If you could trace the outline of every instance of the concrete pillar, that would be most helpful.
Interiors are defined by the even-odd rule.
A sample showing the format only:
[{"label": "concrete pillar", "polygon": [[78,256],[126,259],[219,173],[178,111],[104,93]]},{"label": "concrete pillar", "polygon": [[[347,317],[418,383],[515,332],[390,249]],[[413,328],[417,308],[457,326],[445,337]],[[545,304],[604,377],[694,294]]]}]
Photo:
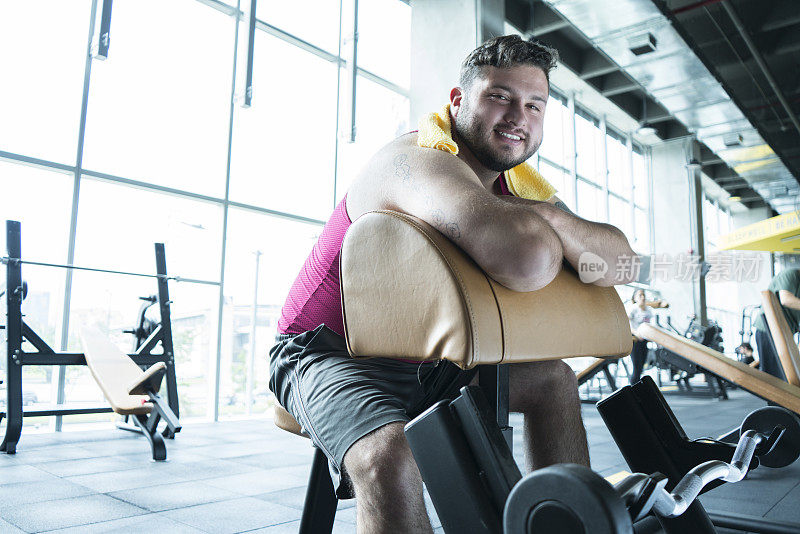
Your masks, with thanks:
[{"label": "concrete pillar", "polygon": [[[737,284],[738,300],[740,307],[748,305],[756,305],[761,303],[760,291],[766,289],[771,279],[772,274],[771,269],[771,256],[769,252],[739,251],[744,254],[754,254],[758,259],[758,277],[756,281],[751,283],[747,282]],[[744,212],[732,214],[732,222],[734,229],[736,229],[770,218],[771,214],[770,209],[766,207],[750,209]]]},{"label": "concrete pillar", "polygon": [[670,314],[675,322],[676,328],[683,329],[687,323],[686,316],[695,313],[696,291],[692,283],[676,280],[675,262],[678,257],[690,255],[694,249],[692,221],[694,206],[692,191],[690,177],[685,165],[687,161],[687,143],[682,139],[662,143],[651,148],[652,170],[653,251],[655,255],[651,263],[651,286],[661,292],[662,297],[668,300],[671,306]]},{"label": "concrete pillar", "polygon": [[432,111],[438,111],[449,99],[450,90],[457,85],[460,66],[465,57],[481,43],[494,36],[502,35],[504,31],[505,10],[503,0],[412,0],[410,116],[410,124],[415,128],[420,117]]},{"label": "concrete pillar", "polygon": [[[692,237],[692,245],[691,250],[701,264],[705,261],[705,243],[703,213],[703,192],[701,178],[701,170],[698,165],[697,168],[687,168],[690,192]],[[698,278],[694,278],[691,283],[693,287],[694,299],[694,313],[703,325],[707,325],[707,308],[705,277],[701,272]],[[697,162],[701,160],[700,146],[696,141],[687,141],[687,153],[686,162],[693,161]]]}]

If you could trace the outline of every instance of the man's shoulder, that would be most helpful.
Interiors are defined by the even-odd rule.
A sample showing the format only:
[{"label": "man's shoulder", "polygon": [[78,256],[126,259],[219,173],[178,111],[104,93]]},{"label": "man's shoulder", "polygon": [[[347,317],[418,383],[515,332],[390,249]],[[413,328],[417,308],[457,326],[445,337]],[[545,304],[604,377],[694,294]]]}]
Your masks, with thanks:
[{"label": "man's shoulder", "polygon": [[770,284],[770,290],[775,291],[782,289],[789,290],[795,290],[800,282],[800,269],[785,269],[775,276]]}]

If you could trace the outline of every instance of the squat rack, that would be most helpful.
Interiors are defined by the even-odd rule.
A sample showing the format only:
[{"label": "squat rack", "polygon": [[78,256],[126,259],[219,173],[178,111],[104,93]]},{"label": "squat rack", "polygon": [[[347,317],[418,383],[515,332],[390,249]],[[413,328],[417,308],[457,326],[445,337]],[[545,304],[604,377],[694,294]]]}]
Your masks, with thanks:
[{"label": "squat rack", "polygon": [[[23,261],[21,254],[21,222],[7,220],[6,227],[8,256],[1,260],[6,264],[7,342],[6,380],[7,394],[6,412],[0,411],[0,421],[7,416],[5,437],[0,445],[0,452],[14,454],[20,437],[24,417],[105,413],[113,411],[110,406],[90,407],[74,407],[58,404],[53,407],[41,409],[23,410],[22,387],[22,367],[26,365],[86,365],[85,355],[81,353],[59,352],[52,349],[23,319],[21,305],[27,291],[27,286],[22,279],[22,264],[32,264],[71,269],[78,269],[149,277],[156,278],[158,287],[157,300],[160,312],[160,323],[135,352],[128,354],[136,364],[145,368],[159,362],[166,363],[166,393],[169,407],[178,418],[179,412],[171,322],[168,280],[177,278],[167,276],[164,243],[155,243],[156,275],[74,267],[76,266]],[[23,350],[22,344],[25,339],[37,350],[30,352]],[[153,354],[153,349],[160,343],[162,347],[162,353]],[[168,429],[164,429],[167,437],[173,437]]]}]

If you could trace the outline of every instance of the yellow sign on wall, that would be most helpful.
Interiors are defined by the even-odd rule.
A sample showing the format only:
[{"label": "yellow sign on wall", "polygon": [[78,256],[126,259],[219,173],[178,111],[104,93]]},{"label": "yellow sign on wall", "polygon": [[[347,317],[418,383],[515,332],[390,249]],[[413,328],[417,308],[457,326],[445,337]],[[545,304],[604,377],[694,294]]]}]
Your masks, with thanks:
[{"label": "yellow sign on wall", "polygon": [[747,250],[792,253],[800,253],[800,212],[796,211],[770,218],[741,228],[719,238],[719,250]]}]

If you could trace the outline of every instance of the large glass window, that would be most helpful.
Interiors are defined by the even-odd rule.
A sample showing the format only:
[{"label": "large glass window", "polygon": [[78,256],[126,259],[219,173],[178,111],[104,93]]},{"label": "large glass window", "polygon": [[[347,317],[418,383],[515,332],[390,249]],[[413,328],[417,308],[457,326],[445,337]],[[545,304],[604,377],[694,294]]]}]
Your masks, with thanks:
[{"label": "large glass window", "polygon": [[577,213],[582,217],[586,219],[595,221],[599,220],[603,215],[604,210],[600,204],[601,200],[601,191],[598,187],[583,180],[578,180],[577,187]]},{"label": "large glass window", "polygon": [[557,189],[556,196],[566,203],[571,209],[575,209],[574,181],[570,173],[565,171],[561,168],[553,165],[543,159],[539,159],[539,171],[545,179],[553,185]]},{"label": "large glass window", "polygon": [[629,153],[624,140],[621,136],[609,130],[606,137],[608,172],[608,186],[609,190],[622,196],[628,199],[630,198],[630,166]]},{"label": "large glass window", "polygon": [[576,112],[575,117],[576,143],[577,174],[599,185],[604,185],[604,179],[603,172],[605,167],[603,159],[604,158],[602,133],[598,127],[596,121],[588,116]]},{"label": "large glass window", "polygon": [[410,83],[411,17],[411,6],[397,0],[371,0],[367,2],[359,2],[359,19],[358,66],[403,87],[409,87]]},{"label": "large glass window", "polygon": [[570,116],[569,111],[562,99],[556,95],[551,94],[548,100],[545,115],[543,140],[538,152],[543,157],[558,165],[568,168],[570,164],[571,149],[569,120]]},{"label": "large glass window", "polygon": [[[6,219],[21,222],[21,251],[23,260],[53,263],[64,263],[67,258],[72,193],[74,181],[73,175],[8,162],[0,161],[0,183],[4,191],[0,198],[0,211],[2,230],[0,241],[0,255],[7,256],[6,229]],[[28,295],[23,304],[26,322],[47,342],[53,346],[58,343],[66,275],[64,269],[22,265],[23,279],[28,283]],[[0,269],[0,292],[5,289],[5,269]]]},{"label": "large glass window", "polygon": [[57,0],[40,0],[19,2],[0,2],[0,71],[3,80],[0,84],[0,150],[74,165],[77,153],[81,101],[91,8],[90,0],[61,1]]},{"label": "large glass window", "polygon": [[114,3],[109,58],[105,61],[92,61],[83,168],[110,174],[218,197],[223,197],[226,168],[234,31],[233,19],[201,3],[189,0],[160,1],[156,0]]},{"label": "large glass window", "polygon": [[[235,107],[231,168],[230,200],[318,219],[325,218],[332,210],[336,128],[337,70],[335,64],[258,30],[255,37],[253,99],[251,108]],[[246,54],[246,40],[240,40],[239,66],[244,69]]]},{"label": "large glass window", "polygon": [[409,113],[409,99],[365,78],[359,77],[357,81],[356,142],[352,143],[341,140],[339,144],[339,171],[337,175],[337,200],[344,196],[349,186],[370,157],[382,146],[399,136],[409,132],[410,128],[408,121]]},{"label": "large glass window", "polygon": [[268,384],[268,352],[274,341],[282,307],[290,288],[321,230],[321,226],[280,219],[245,210],[231,209],[229,214],[225,286],[225,307],[223,313],[222,345],[220,371],[220,412],[222,416],[229,416],[265,412],[267,408]]},{"label": "large glass window", "polygon": [[84,177],[81,186],[75,258],[76,265],[143,273],[155,273],[154,242],[165,243],[168,274],[192,279],[219,280],[221,242],[222,210],[219,205],[105,182]]},{"label": "large glass window", "polygon": [[623,199],[613,194],[608,196],[609,204],[609,215],[608,222],[623,231],[630,241],[633,241],[634,237],[632,221],[633,214],[629,203]]},{"label": "large glass window", "polygon": [[649,206],[649,181],[646,160],[644,154],[638,147],[634,146],[632,154],[633,164],[633,175],[634,197],[635,203],[640,206],[645,207]]},{"label": "large glass window", "polygon": [[[333,54],[337,54],[339,45],[340,0],[305,0],[300,2],[266,1],[258,2],[256,14],[259,19],[269,24],[298,37]],[[249,2],[242,2],[242,8],[249,8]],[[246,26],[240,28],[240,39],[243,29],[246,37]]]},{"label": "large glass window", "polygon": [[639,253],[647,254],[651,251],[650,232],[650,222],[649,211],[636,207],[634,211],[635,235],[635,240],[632,247]]}]

